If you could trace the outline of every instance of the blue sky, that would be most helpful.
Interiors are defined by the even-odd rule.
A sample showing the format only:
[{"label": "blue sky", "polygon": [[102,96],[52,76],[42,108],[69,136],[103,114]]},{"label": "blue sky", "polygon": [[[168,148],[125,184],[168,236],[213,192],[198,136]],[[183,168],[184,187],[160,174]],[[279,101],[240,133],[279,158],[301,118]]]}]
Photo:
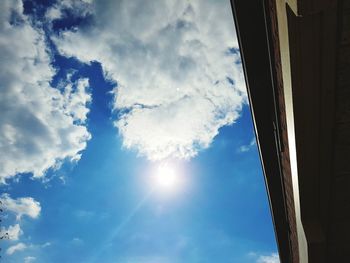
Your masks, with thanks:
[{"label": "blue sky", "polygon": [[[3,0],[1,4],[0,18],[1,84],[0,150],[4,153],[0,158],[1,199],[5,208],[2,231],[10,233],[10,239],[1,242],[3,260],[7,262],[42,263],[71,262],[94,263],[173,263],[181,262],[264,263],[278,263],[278,259],[272,223],[247,99],[235,32],[229,1],[97,1],[89,0],[39,1]],[[173,178],[169,185],[163,178]],[[166,173],[159,167],[167,167]]]}]

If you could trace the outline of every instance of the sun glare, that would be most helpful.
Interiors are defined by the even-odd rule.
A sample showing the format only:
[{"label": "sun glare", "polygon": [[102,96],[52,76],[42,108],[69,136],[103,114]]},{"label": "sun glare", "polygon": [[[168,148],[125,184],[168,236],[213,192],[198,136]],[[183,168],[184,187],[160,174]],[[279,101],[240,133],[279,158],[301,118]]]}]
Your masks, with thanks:
[{"label": "sun glare", "polygon": [[177,187],[177,186],[179,182],[179,176],[177,173],[175,168],[168,164],[160,164],[157,170],[156,171],[155,178],[158,189],[159,188],[162,190],[171,190]]}]

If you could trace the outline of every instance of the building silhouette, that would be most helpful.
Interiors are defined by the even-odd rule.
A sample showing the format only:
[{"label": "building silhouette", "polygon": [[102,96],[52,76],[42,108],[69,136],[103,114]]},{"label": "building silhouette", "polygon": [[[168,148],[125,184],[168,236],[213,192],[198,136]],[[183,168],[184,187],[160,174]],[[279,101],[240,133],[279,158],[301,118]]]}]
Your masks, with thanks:
[{"label": "building silhouette", "polygon": [[350,262],[350,0],[231,0],[232,4],[253,117],[275,229],[281,263],[321,263],[325,262],[336,263]]}]

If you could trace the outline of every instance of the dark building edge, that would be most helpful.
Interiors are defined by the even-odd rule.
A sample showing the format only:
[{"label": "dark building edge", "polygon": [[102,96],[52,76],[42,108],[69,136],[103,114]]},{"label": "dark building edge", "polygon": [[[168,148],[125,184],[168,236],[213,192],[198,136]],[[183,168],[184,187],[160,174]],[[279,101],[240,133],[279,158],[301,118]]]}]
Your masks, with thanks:
[{"label": "dark building edge", "polygon": [[283,178],[285,197],[285,201],[287,208],[290,237],[291,257],[291,262],[296,263],[300,262],[299,255],[299,248],[294,201],[292,175],[290,162],[289,149],[287,125],[285,104],[282,71],[278,28],[276,4],[275,0],[266,0],[265,5],[266,22],[268,30],[267,31],[269,41],[272,77],[273,79],[273,87],[275,94],[275,105],[278,123],[278,131],[280,146],[279,152],[280,156],[281,168]]},{"label": "dark building edge", "polygon": [[234,16],[237,34],[241,52],[242,60],[256,136],[266,184],[281,263],[295,263],[299,262],[298,244],[290,164],[283,88],[277,21],[275,2],[271,0],[262,1],[258,0],[243,1],[239,0],[230,0]]}]

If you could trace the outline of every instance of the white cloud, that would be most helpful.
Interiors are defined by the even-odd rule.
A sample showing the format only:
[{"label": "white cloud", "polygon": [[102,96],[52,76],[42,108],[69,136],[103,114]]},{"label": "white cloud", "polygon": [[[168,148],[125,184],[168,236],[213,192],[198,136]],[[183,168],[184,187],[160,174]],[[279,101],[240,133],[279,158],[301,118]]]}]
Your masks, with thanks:
[{"label": "white cloud", "polygon": [[62,18],[63,15],[61,10],[60,8],[52,7],[48,9],[45,15],[46,18],[50,21],[51,21]]},{"label": "white cloud", "polygon": [[7,233],[9,239],[12,240],[18,240],[20,235],[24,232],[21,229],[19,224],[14,224],[16,225],[10,226],[6,229],[7,228],[2,228],[0,237]]},{"label": "white cloud", "polygon": [[86,147],[86,142],[91,137],[84,124],[88,111],[87,104],[90,100],[90,96],[86,90],[88,84],[87,80],[81,80],[76,83],[68,82],[66,86],[56,89],[50,87],[50,81],[56,72],[50,64],[50,56],[43,31],[32,26],[29,18],[23,14],[23,5],[21,0],[1,0],[0,5],[0,110],[0,150],[2,154],[0,158],[0,182],[4,183],[6,179],[21,173],[33,173],[33,177],[42,177],[47,169],[57,167],[64,159],[77,160],[81,157],[79,153]]},{"label": "white cloud", "polygon": [[265,256],[259,256],[258,260],[257,258],[257,263],[280,263],[279,257],[277,253],[272,253],[271,255]]},{"label": "white cloud", "polygon": [[25,197],[14,199],[13,199],[7,194],[3,194],[0,199],[2,201],[4,208],[8,211],[15,213],[17,219],[19,220],[24,215],[28,216],[32,218],[36,218],[40,215],[41,207],[39,202],[34,200],[32,197]]},{"label": "white cloud", "polygon": [[58,19],[64,18],[68,15],[65,11],[69,10],[71,12],[75,15],[84,16],[82,17],[88,16],[91,12],[90,7],[91,9],[91,0],[60,0],[46,11],[45,16],[48,21],[51,22]]},{"label": "white cloud", "polygon": [[[94,20],[87,28],[64,32],[54,40],[60,52],[67,56],[74,56],[84,62],[97,61],[101,63],[107,77],[118,82],[118,86],[114,91],[115,96],[114,107],[119,113],[119,117],[115,122],[126,148],[133,149],[152,160],[157,160],[170,157],[187,158],[195,156],[199,150],[209,147],[220,127],[232,124],[239,116],[242,104],[246,102],[245,84],[238,52],[238,47],[229,0],[215,1],[210,0],[202,1],[166,1],[162,0],[150,1],[101,1],[92,1],[88,9]],[[228,51],[235,48],[235,52]]]},{"label": "white cloud", "polygon": [[24,258],[24,263],[30,263],[35,262],[36,258],[37,257],[28,256]]},{"label": "white cloud", "polygon": [[20,243],[17,244],[9,247],[6,251],[6,254],[11,255],[18,251],[22,251],[26,249],[27,248],[27,244],[26,246],[25,244],[20,242]]},{"label": "white cloud", "polygon": [[240,146],[238,151],[241,152],[247,152],[251,150],[256,144],[256,141],[255,136],[248,145],[244,145]]}]

